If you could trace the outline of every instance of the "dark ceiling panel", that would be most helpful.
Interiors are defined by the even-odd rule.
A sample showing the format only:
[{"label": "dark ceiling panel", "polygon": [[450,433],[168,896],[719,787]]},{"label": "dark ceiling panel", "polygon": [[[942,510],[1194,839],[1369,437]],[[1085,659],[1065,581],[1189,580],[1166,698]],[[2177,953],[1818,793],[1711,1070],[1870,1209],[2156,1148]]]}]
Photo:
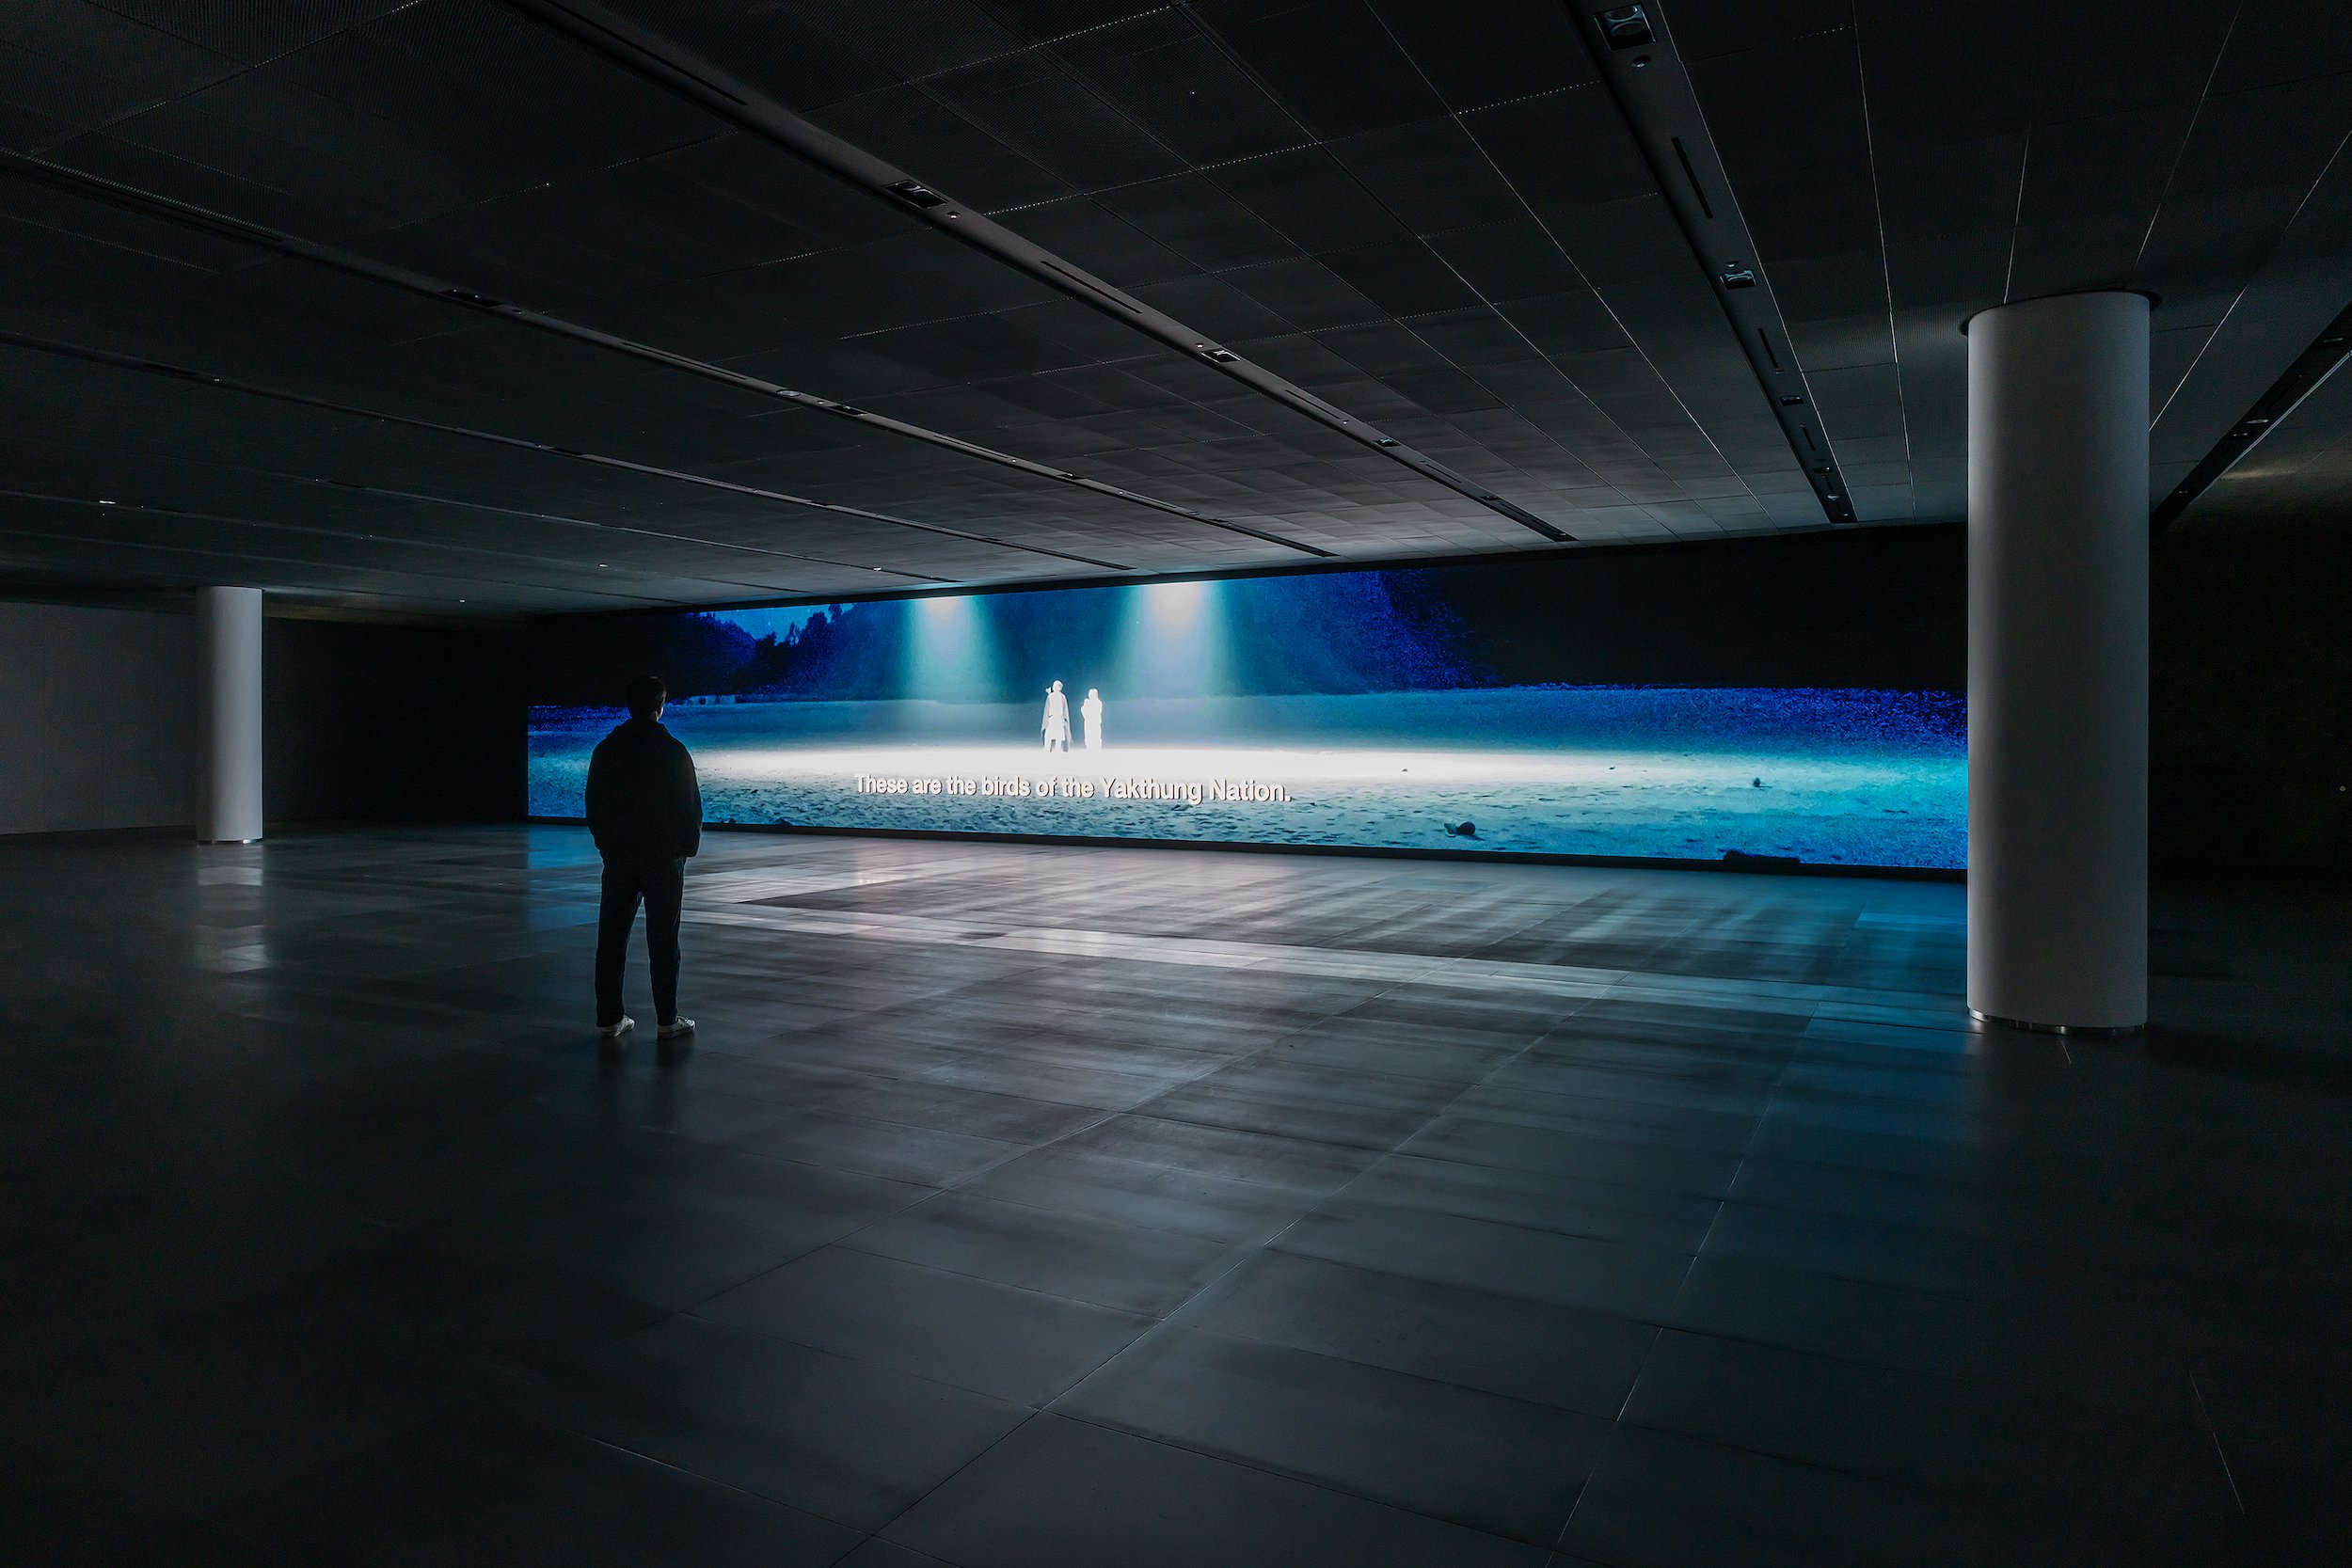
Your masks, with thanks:
[{"label": "dark ceiling panel", "polygon": [[1308,4],[1271,8],[1247,0],[1206,0],[1193,8],[1301,123],[1319,137],[1331,138],[1446,113],[1446,106],[1427,78],[1362,0],[1311,0]]},{"label": "dark ceiling panel", "polygon": [[[97,8],[245,65],[260,65],[398,9],[409,0],[306,0],[299,4],[240,4],[213,0],[98,0]],[[92,20],[72,8],[70,20],[74,31],[87,37]],[[61,16],[69,13],[69,8],[53,8]]]},{"label": "dark ceiling panel", "polygon": [[1102,205],[1161,244],[1192,269],[1214,272],[1296,256],[1296,245],[1204,174],[1190,174],[1104,192],[1098,199]]},{"label": "dark ceiling panel", "polygon": [[1264,89],[1182,9],[1170,8],[1117,25],[1093,29],[1069,39],[1054,52],[1099,89],[1105,99],[1158,142],[1198,166],[1256,156],[1306,143],[1309,135]]},{"label": "dark ceiling panel", "polygon": [[[1212,0],[1182,8],[1102,0],[621,0],[623,13],[1359,421],[1370,421],[1512,505],[1591,542],[1822,526],[1808,479],[1713,294],[1713,259],[1694,256],[1587,49],[1580,9],[1547,0]],[[32,0],[0,9],[0,141],[766,382],[779,383],[1359,560],[1530,547],[1526,530],[1116,317],[1027,278],[495,0],[313,0],[283,7],[166,0]],[[11,180],[0,221],[1,327],[265,384],[328,408],[0,349],[0,572],[146,583],[248,579],[357,605],[505,610],[1100,574],[1295,561],[1273,545],[223,239]],[[1659,0],[1775,293],[1864,516],[1951,518],[1964,506],[1965,313],[2025,293],[2122,282],[2156,291],[2157,463],[2185,471],[2352,293],[2345,180],[2320,181],[2352,119],[2343,7],[2294,0],[2237,8],[2164,0],[1959,7]],[[2348,400],[2316,397],[2200,507],[2244,520],[2273,492],[2299,517],[2332,481]]]},{"label": "dark ceiling panel", "polygon": [[1374,0],[1373,9],[1453,110],[1461,112],[1597,81],[1597,72],[1565,6],[1554,0],[1484,0],[1472,7],[1448,0]]},{"label": "dark ceiling panel", "polygon": [[65,73],[69,80],[56,84],[56,91],[87,91],[87,106],[114,114],[185,94],[237,72],[239,60],[107,9],[81,4],[79,0],[14,0],[0,10],[0,43],[43,64],[41,70]]},{"label": "dark ceiling panel", "polygon": [[1115,108],[1055,59],[1041,55],[1025,54],[991,60],[927,81],[925,89],[1073,189],[1089,190],[1174,174],[1185,167],[1184,159]]},{"label": "dark ceiling panel", "polygon": [[2152,225],[2136,281],[2165,295],[2168,323],[2217,323],[2245,282],[2277,243],[2316,181],[2341,154],[2352,118],[2352,76],[2339,76],[2249,89],[2206,103]]}]

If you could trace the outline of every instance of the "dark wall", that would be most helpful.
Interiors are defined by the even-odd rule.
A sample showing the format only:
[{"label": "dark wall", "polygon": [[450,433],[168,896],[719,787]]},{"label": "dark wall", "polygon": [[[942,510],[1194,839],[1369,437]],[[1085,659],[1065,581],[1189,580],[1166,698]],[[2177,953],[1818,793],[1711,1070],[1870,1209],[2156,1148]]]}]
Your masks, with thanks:
[{"label": "dark wall", "polygon": [[[1965,539],[1960,525],[1827,531],[1784,537],[1577,552],[1462,575],[1463,586],[1449,596],[1467,618],[1506,627],[1541,643],[1540,656],[1514,668],[1507,646],[1493,651],[1501,676],[1592,684],[1865,688],[1960,691],[1965,681]],[[1527,629],[1532,607],[1542,626]]]},{"label": "dark wall", "polygon": [[2352,543],[2302,536],[2197,536],[2193,528],[2157,541],[2153,577],[2152,849],[2158,866],[2306,870],[2352,868]]},{"label": "dark wall", "polygon": [[271,618],[264,629],[264,756],[267,812],[275,821],[392,820],[517,820],[525,813],[526,718],[521,635],[511,629],[476,630]]},{"label": "dark wall", "polygon": [[194,816],[194,705],[192,621],[179,603],[126,607],[0,602],[0,833],[170,826],[192,823]]}]

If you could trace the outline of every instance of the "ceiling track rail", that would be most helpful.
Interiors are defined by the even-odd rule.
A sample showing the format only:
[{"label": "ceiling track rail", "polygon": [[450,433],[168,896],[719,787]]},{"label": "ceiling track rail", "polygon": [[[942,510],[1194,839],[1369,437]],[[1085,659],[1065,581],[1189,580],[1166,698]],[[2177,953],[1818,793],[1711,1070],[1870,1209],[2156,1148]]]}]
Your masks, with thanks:
[{"label": "ceiling track rail", "polygon": [[1029,475],[1315,557],[1330,559],[1333,552],[866,410],[584,325],[406,269],[38,158],[0,150],[0,172],[13,177],[514,323],[596,348],[851,422]]},{"label": "ceiling track rail", "polygon": [[[537,453],[655,479],[912,530],[919,532],[1124,572],[1135,568],[1086,557],[1010,543],[879,513],[476,428],[346,404],[107,350],[0,329],[0,345],[171,379],[259,399]],[[835,561],[806,554],[618,524],[587,522],[586,526],[617,532],[852,570],[875,572],[933,584],[951,580],[902,569]]]},{"label": "ceiling track rail", "polygon": [[2196,499],[2283,422],[2302,402],[2336,372],[2352,354],[2352,305],[2347,305],[2204,456],[2184,480],[2151,511],[2151,533],[2161,534],[2177,521]]},{"label": "ceiling track rail", "polygon": [[1830,524],[1854,523],[1853,504],[1770,284],[1692,86],[1655,0],[1638,5],[1607,6],[1595,0],[1568,0],[1598,69],[1700,264]]},{"label": "ceiling track rail", "polygon": [[678,45],[586,0],[502,0],[509,8],[578,42],[659,87],[771,143],[924,224],[1347,438],[1554,543],[1573,542],[1573,535],[1217,342],[987,217],[908,172],[822,129]]}]

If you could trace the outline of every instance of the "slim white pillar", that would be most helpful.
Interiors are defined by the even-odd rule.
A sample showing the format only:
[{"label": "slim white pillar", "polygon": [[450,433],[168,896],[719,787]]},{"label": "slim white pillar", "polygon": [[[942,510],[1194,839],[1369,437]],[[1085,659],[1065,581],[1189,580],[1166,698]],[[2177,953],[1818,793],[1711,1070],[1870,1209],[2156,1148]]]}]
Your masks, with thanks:
[{"label": "slim white pillar", "polygon": [[2146,1022],[2149,694],[2149,301],[2134,293],[2102,292],[2023,301],[1978,314],[1969,324],[1969,508],[1967,1006],[1980,1019],[2046,1029],[2113,1033]]},{"label": "slim white pillar", "polygon": [[197,623],[199,701],[197,838],[201,842],[253,842],[263,836],[262,764],[262,593],[256,589],[215,586],[199,591]]}]

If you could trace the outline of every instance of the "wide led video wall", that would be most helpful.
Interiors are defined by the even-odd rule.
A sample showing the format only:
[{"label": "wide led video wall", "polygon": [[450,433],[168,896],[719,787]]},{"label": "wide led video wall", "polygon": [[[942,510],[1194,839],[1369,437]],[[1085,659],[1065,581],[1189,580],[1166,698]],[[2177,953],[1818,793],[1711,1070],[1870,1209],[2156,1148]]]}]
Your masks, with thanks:
[{"label": "wide led video wall", "polygon": [[1545,571],[1501,564],[1364,571],[596,618],[540,633],[530,737],[530,809],[540,817],[580,816],[590,749],[622,718],[618,696],[631,674],[660,673],[673,694],[665,723],[693,752],[710,823],[1716,860],[1745,857],[1886,867],[1959,867],[1964,861],[1964,704],[1956,692],[1865,687],[1573,684],[1579,629],[1548,600]]}]

